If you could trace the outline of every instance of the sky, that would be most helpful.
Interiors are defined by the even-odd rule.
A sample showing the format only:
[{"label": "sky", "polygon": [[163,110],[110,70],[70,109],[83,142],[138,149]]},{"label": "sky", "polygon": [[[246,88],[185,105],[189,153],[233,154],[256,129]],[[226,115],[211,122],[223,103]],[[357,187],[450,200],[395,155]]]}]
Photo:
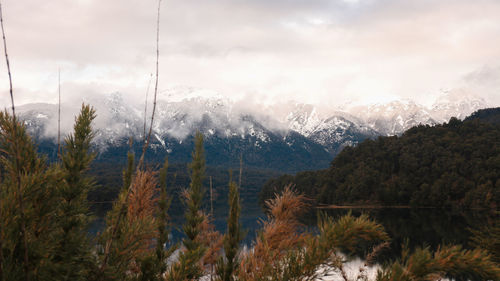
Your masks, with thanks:
[{"label": "sky", "polygon": [[[444,91],[481,97],[493,105],[500,105],[500,0],[207,0],[162,0],[161,5],[160,34],[160,74],[159,89],[162,93],[180,87],[190,87],[240,100],[252,99],[268,103],[290,100],[316,104],[371,103],[402,99],[411,99],[428,105]],[[16,104],[39,102],[57,103],[58,73],[60,68],[62,100],[84,100],[91,95],[107,95],[117,92],[123,93],[133,102],[142,103],[155,66],[157,0],[2,0],[2,6],[9,58],[11,63]],[[9,106],[8,79],[3,56],[0,71],[0,105]]]}]

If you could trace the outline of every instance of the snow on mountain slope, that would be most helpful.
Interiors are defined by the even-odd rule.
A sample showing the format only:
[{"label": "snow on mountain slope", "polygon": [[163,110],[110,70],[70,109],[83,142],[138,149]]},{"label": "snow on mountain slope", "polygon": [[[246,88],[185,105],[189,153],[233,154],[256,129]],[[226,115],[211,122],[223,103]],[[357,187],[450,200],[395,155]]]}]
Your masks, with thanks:
[{"label": "snow on mountain slope", "polygon": [[[168,143],[181,142],[199,130],[208,138],[238,138],[252,142],[254,146],[259,147],[264,143],[281,139],[290,147],[298,142],[306,148],[305,142],[310,141],[322,146],[324,150],[333,155],[339,152],[341,148],[347,145],[355,145],[362,140],[380,135],[398,135],[413,126],[421,124],[431,125],[444,122],[453,116],[463,118],[478,109],[486,107],[486,103],[482,100],[465,96],[458,99],[443,95],[430,109],[411,101],[395,101],[385,104],[352,107],[345,110],[319,108],[313,105],[289,102],[284,105],[278,105],[258,111],[245,108],[222,96],[212,93],[210,97],[198,97],[196,90],[189,88],[169,90],[160,94],[157,104],[155,120],[153,128],[154,147],[168,149]],[[125,144],[130,136],[140,141],[144,135],[144,104],[135,104],[125,100],[120,93],[94,97],[86,101],[95,106],[97,111],[95,126],[97,130],[96,143],[101,147]],[[18,107],[19,114],[33,133],[38,136],[54,139],[57,134],[57,106],[52,104],[31,104]],[[63,104],[62,135],[70,132],[74,118],[65,115],[74,115],[78,112],[78,107]],[[306,138],[299,141],[290,139],[291,135]],[[146,121],[146,128],[150,123],[149,116]],[[147,114],[151,114],[151,104]]]},{"label": "snow on mountain slope", "polygon": [[447,93],[443,93],[430,108],[408,100],[400,100],[382,104],[377,104],[362,106],[349,107],[348,112],[358,117],[369,127],[383,135],[399,135],[411,127],[419,125],[433,125],[447,122],[452,117],[456,117],[462,119],[479,109],[485,108],[489,105],[482,99],[465,94],[460,95]]},{"label": "snow on mountain slope", "polygon": [[472,113],[480,109],[486,108],[487,104],[484,99],[468,95],[464,93],[456,93],[456,91],[452,93],[446,92],[439,98],[436,101],[431,107],[430,111],[434,118],[437,122],[441,123],[449,121],[450,117],[455,117],[459,119],[463,119]]},{"label": "snow on mountain slope", "polygon": [[379,135],[379,133],[368,127],[362,124],[357,124],[341,116],[333,116],[323,121],[314,128],[310,137],[314,141],[324,146],[327,150],[333,154],[337,154],[343,147],[356,145],[361,141],[367,138],[373,138]]},{"label": "snow on mountain slope", "polygon": [[319,114],[314,106],[309,104],[295,104],[293,109],[286,117],[285,121],[287,124],[288,129],[295,131],[307,137],[310,136],[318,125],[321,124],[323,118]]},{"label": "snow on mountain slope", "polygon": [[400,134],[406,130],[416,125],[423,124],[433,125],[438,123],[433,118],[428,109],[411,101],[395,101],[385,104],[376,104],[368,106],[359,107],[351,109],[351,113],[358,116],[372,129],[379,132],[383,135],[395,135]]},{"label": "snow on mountain slope", "polygon": [[51,127],[57,129],[57,105],[40,103],[36,103],[16,107],[16,114],[22,118],[30,134],[39,136],[43,135],[47,135],[46,129]]}]

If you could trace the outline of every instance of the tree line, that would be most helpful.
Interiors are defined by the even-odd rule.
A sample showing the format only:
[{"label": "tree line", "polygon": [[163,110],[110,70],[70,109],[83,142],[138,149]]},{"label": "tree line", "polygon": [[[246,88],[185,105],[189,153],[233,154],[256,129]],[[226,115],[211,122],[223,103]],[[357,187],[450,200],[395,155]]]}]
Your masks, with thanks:
[{"label": "tree line", "polygon": [[264,186],[260,197],[262,202],[269,198],[283,186],[289,183],[294,183],[297,189],[321,204],[336,205],[375,204],[388,206],[397,205],[407,205],[415,207],[482,208],[497,209],[500,199],[500,108],[479,111],[462,121],[452,117],[448,123],[434,126],[422,125],[410,129],[401,136],[381,137],[375,140],[366,140],[356,147],[347,147],[333,159],[329,168],[324,170],[300,172],[295,175],[284,175],[269,181]]}]

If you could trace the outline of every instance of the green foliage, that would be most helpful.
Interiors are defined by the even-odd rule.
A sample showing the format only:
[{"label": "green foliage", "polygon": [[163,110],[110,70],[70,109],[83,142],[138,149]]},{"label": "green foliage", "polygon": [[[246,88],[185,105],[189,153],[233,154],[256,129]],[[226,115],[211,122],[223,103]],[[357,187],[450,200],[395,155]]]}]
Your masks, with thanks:
[{"label": "green foliage", "polygon": [[[116,224],[119,217],[126,215],[126,208],[122,207],[125,203],[128,194],[128,190],[132,182],[132,177],[134,168],[133,164],[135,160],[135,157],[133,153],[127,153],[127,167],[122,171],[123,186],[115,202],[113,203],[112,208],[106,215],[106,227],[103,232],[98,235],[98,252],[99,262],[102,268],[103,260],[106,258],[107,265],[97,273],[96,280],[109,279],[123,279],[127,276],[124,275],[128,267],[128,261],[134,258],[133,256],[127,255],[129,252],[122,248],[127,246],[125,242],[127,238],[127,231],[132,230],[128,228],[123,219],[119,222],[115,231],[112,227]],[[104,251],[107,244],[113,240],[116,240],[107,258]]]},{"label": "green foliage", "polygon": [[401,261],[397,261],[387,266],[378,272],[377,277],[377,281],[416,280],[440,280],[445,277],[457,280],[499,280],[500,276],[500,270],[497,264],[493,262],[486,251],[477,249],[473,250],[465,250],[458,246],[443,246],[433,253],[427,248],[421,248],[417,249],[410,255],[408,248],[405,248]]},{"label": "green foliage", "polygon": [[61,170],[47,167],[45,160],[37,154],[31,138],[26,134],[26,128],[5,112],[0,112],[0,160],[3,177],[0,189],[1,202],[0,209],[0,227],[2,264],[1,265],[4,280],[33,280],[37,278],[48,278],[55,265],[53,261],[56,242],[54,234],[60,231],[57,219],[59,213],[57,187],[62,181]]},{"label": "green foliage", "polygon": [[229,187],[229,215],[227,221],[227,231],[224,237],[223,247],[224,245],[225,258],[220,258],[217,264],[217,274],[221,281],[230,281],[234,280],[234,274],[237,274],[239,262],[237,255],[239,250],[239,244],[243,236],[239,219],[241,208],[238,187],[236,183],[230,180]]},{"label": "green foliage", "polygon": [[[306,246],[299,251],[299,255],[295,254],[291,255],[292,259],[288,262],[288,266],[294,269],[296,280],[303,280],[305,275],[311,280],[338,273],[342,275],[346,274],[344,270],[343,263],[348,260],[350,255],[356,255],[369,260],[373,258],[377,255],[381,248],[385,247],[390,239],[382,226],[364,215],[357,217],[348,214],[336,220],[321,214],[318,223],[319,234],[311,237],[306,241]],[[320,266],[323,270],[317,271]]]},{"label": "green foliage", "polygon": [[90,151],[91,141],[94,135],[91,125],[92,121],[95,117],[95,110],[88,106],[83,105],[80,114],[76,119],[74,127],[74,132],[66,138],[62,158],[62,169],[64,182],[57,186],[61,200],[58,206],[60,207],[59,222],[62,228],[62,231],[57,239],[59,241],[54,260],[57,264],[61,280],[85,280],[85,278],[92,269],[93,265],[91,255],[91,244],[85,232],[88,226],[90,219],[87,201],[87,193],[93,186],[92,180],[84,174],[89,168],[90,164],[93,159],[95,154]]},{"label": "green foliage", "polygon": [[346,254],[351,255],[365,256],[367,254],[365,251],[379,244],[391,240],[381,225],[369,219],[367,215],[364,214],[358,217],[354,217],[350,213],[333,222],[332,218],[322,215],[319,220],[319,228],[326,241],[330,243]]},{"label": "green foliage", "polygon": [[127,155],[127,165],[123,172],[123,185],[122,190],[128,190],[128,189],[130,186],[132,181],[132,177],[134,170],[134,166],[135,156],[133,152],[128,152]]},{"label": "green foliage", "polygon": [[[158,239],[158,220],[154,217],[157,206],[154,196],[157,195],[157,188],[156,173],[149,170],[144,171],[138,170],[133,174],[133,165],[128,165],[128,169],[123,172],[123,182],[130,182],[130,186],[122,189],[118,199],[113,205],[112,210],[107,214],[105,231],[98,236],[98,246],[99,270],[96,276],[96,280],[107,280],[111,279],[126,280],[160,280],[162,267],[165,263],[164,260],[159,260],[154,250],[154,239]],[[129,164],[134,162],[133,154],[129,154]],[[162,233],[162,238],[166,235]]]},{"label": "green foliage", "polygon": [[202,243],[198,238],[201,232],[201,225],[204,219],[201,209],[203,196],[203,189],[202,182],[205,170],[205,161],[203,143],[203,135],[197,131],[195,142],[195,148],[192,157],[192,163],[190,164],[191,174],[191,183],[189,188],[185,193],[185,203],[187,209],[185,215],[186,222],[183,226],[183,230],[186,236],[182,242],[184,249],[180,254],[177,262],[172,267],[168,274],[167,280],[189,280],[196,279],[202,276],[202,270],[199,264],[206,250]]},{"label": "green foliage", "polygon": [[90,251],[91,247],[86,234],[86,229],[89,219],[86,201],[87,192],[92,186],[91,180],[83,175],[94,157],[89,151],[92,134],[91,123],[96,114],[89,106],[82,106],[82,110],[76,120],[73,134],[66,139],[65,152],[62,157],[62,165],[56,164],[48,167],[44,158],[38,156],[32,141],[26,133],[24,126],[16,122],[5,113],[0,113],[1,134],[0,139],[2,169],[5,175],[2,182],[1,194],[2,263],[5,280],[35,279],[70,280],[83,280],[85,275],[94,267]]},{"label": "green foliage", "polygon": [[496,220],[494,225],[490,226],[486,226],[481,229],[477,230],[471,230],[473,235],[472,239],[474,245],[487,251],[491,253],[493,260],[498,264],[500,264],[500,224],[498,220]]},{"label": "green foliage", "polygon": [[[108,258],[106,268],[100,270],[98,277],[104,279],[100,276],[106,276],[106,278],[123,279],[126,277],[125,273],[129,265],[129,261],[134,258],[131,254],[133,250],[127,251],[127,247],[129,249],[137,247],[137,242],[133,243],[128,243],[127,240],[128,233],[133,233],[134,231],[127,226],[125,221],[121,220],[114,231],[113,226],[117,224],[117,220],[121,217],[126,216],[126,209],[124,206],[129,189],[132,183],[132,178],[134,170],[135,155],[130,151],[127,155],[127,165],[122,173],[123,185],[116,201],[113,205],[111,210],[106,215],[106,228],[98,237],[99,248],[100,263],[102,268],[103,259]],[[116,240],[110,252],[109,257],[105,257],[105,253],[103,251],[108,243],[111,243],[112,240]]]},{"label": "green foliage", "polygon": [[380,137],[376,140],[367,140],[355,147],[347,147],[333,160],[329,169],[318,171],[299,173],[295,176],[285,176],[269,181],[262,189],[261,204],[281,187],[293,182],[298,190],[322,204],[365,204],[427,206],[431,207],[484,208],[496,209],[500,201],[499,182],[500,168],[500,126],[492,120],[500,119],[500,110],[496,109],[486,112],[480,111],[464,122],[452,118],[449,123],[432,127],[426,126],[419,126],[409,129],[400,137]]},{"label": "green foliage", "polygon": [[500,125],[500,108],[489,108],[487,109],[483,109],[475,112],[465,119],[466,120],[472,120],[477,119],[485,121],[491,124]]},{"label": "green foliage", "polygon": [[357,218],[349,214],[337,220],[322,215],[318,222],[319,233],[314,234],[303,231],[297,221],[297,216],[306,205],[302,202],[305,198],[286,187],[283,192],[267,202],[270,211],[268,220],[264,224],[263,230],[251,252],[247,253],[243,260],[240,276],[240,280],[317,280],[323,277],[335,274],[346,275],[343,265],[350,255],[360,253],[360,256],[368,259],[372,256],[376,255],[379,250],[390,239],[381,225],[363,216]]},{"label": "green foliage", "polygon": [[168,242],[168,229],[169,225],[168,210],[172,200],[168,198],[166,189],[167,187],[166,183],[167,179],[168,159],[165,159],[165,162],[159,173],[160,185],[160,197],[158,202],[157,211],[158,229],[158,233],[156,249],[156,263],[158,266],[158,276],[162,276],[166,272],[167,268],[167,259],[170,255],[177,247],[173,247],[166,252],[165,246]]}]

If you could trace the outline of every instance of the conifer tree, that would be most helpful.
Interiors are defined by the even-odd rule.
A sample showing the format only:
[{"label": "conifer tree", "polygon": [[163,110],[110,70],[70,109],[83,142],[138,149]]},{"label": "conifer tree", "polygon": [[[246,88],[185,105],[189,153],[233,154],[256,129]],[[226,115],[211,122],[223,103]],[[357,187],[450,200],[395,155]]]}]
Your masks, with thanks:
[{"label": "conifer tree", "polygon": [[166,252],[165,246],[168,242],[168,229],[169,224],[168,217],[168,210],[170,206],[171,201],[168,197],[167,192],[167,183],[166,185],[167,178],[168,162],[168,158],[166,158],[164,164],[159,173],[160,195],[158,202],[157,210],[158,230],[158,235],[156,249],[156,256],[158,268],[158,275],[161,276],[166,272],[167,268],[167,263],[166,259],[168,258],[175,248],[173,247]]},{"label": "conifer tree", "polygon": [[59,195],[61,199],[59,204],[60,212],[58,221],[62,230],[59,234],[58,243],[54,260],[62,280],[85,280],[91,269],[92,264],[91,253],[90,254],[91,245],[86,233],[90,218],[87,200],[87,193],[93,186],[92,179],[85,174],[96,154],[90,151],[91,142],[94,136],[92,129],[91,124],[96,115],[94,109],[87,105],[82,105],[80,115],[76,118],[74,126],[74,132],[66,138],[64,150],[62,157],[62,169],[64,181],[58,187]]},{"label": "conifer tree", "polygon": [[[152,257],[154,253],[154,241],[157,236],[157,225],[154,215],[156,200],[154,196],[157,192],[156,172],[148,171],[138,171],[132,179],[130,193],[127,188],[122,190],[113,206],[112,210],[107,214],[106,221],[106,228],[99,237],[99,244],[97,249],[99,250],[100,266],[95,278],[97,280],[143,280],[142,276],[154,276],[154,265]],[[104,251],[104,245],[111,245],[107,255]],[[123,218],[117,225],[116,222],[119,217]],[[106,266],[102,266],[106,257]],[[127,208],[123,208],[126,201]],[[109,244],[110,239],[114,242]]]},{"label": "conifer tree", "polygon": [[169,222],[168,211],[171,201],[168,196],[166,186],[168,163],[168,159],[165,159],[164,165],[162,167],[159,172],[159,184],[160,194],[155,208],[156,224],[157,229],[156,232],[156,249],[138,261],[140,264],[140,273],[132,280],[142,280],[146,281],[163,280],[164,275],[167,270],[167,260],[178,247],[172,246],[167,249],[164,247],[168,244],[168,240],[169,230],[168,232]]},{"label": "conifer tree", "polygon": [[226,281],[233,281],[235,272],[237,270],[239,262],[237,257],[239,248],[239,243],[241,242],[242,236],[241,226],[239,220],[241,208],[240,203],[238,186],[230,179],[229,186],[229,196],[228,200],[229,206],[229,215],[227,221],[227,231],[224,237],[224,244],[225,259],[219,259],[217,266],[217,273],[219,280]]},{"label": "conifer tree", "polygon": [[201,225],[204,219],[204,216],[201,210],[203,195],[203,189],[202,182],[205,171],[205,160],[203,144],[203,135],[197,131],[195,138],[195,149],[192,154],[192,163],[190,164],[191,174],[191,180],[190,187],[184,193],[184,198],[187,209],[185,215],[186,222],[183,226],[183,230],[186,236],[182,242],[184,249],[180,254],[177,263],[174,264],[168,273],[168,280],[191,280],[196,279],[202,276],[202,270],[200,263],[206,249],[198,238],[201,231]]},{"label": "conifer tree", "polygon": [[[107,243],[112,239],[120,241],[122,239],[123,233],[122,232],[126,230],[123,220],[117,225],[115,233],[113,233],[113,227],[117,222],[118,218],[126,215],[126,208],[122,208],[128,193],[128,190],[132,182],[132,178],[134,170],[135,154],[130,150],[127,154],[127,165],[123,171],[122,176],[123,185],[117,199],[113,204],[111,210],[106,213],[106,227],[103,232],[98,235],[98,250],[103,250]],[[129,258],[124,255],[118,256],[111,255],[117,251],[111,251],[108,258],[105,253],[99,251],[99,265],[101,268],[94,276],[95,280],[105,280],[109,278],[125,278],[124,273],[128,264],[125,260]],[[104,259],[111,259],[110,266],[103,267]],[[130,146],[132,143],[130,139]]]},{"label": "conifer tree", "polygon": [[[125,169],[123,171],[123,175],[122,179],[123,179],[122,191],[125,190],[125,192],[129,188],[132,181],[132,177],[134,170],[134,166],[135,156],[133,152],[129,151],[127,154],[127,165]],[[132,140],[130,140],[130,146],[132,146]]]},{"label": "conifer tree", "polygon": [[0,276],[3,280],[32,280],[49,278],[54,267],[52,259],[55,253],[55,234],[58,230],[57,215],[59,201],[56,191],[57,186],[61,183],[61,175],[60,170],[47,167],[45,158],[39,156],[31,139],[28,135],[25,127],[5,112],[0,112],[0,159],[3,175],[0,188],[1,214],[0,220],[2,241],[2,276]]}]

